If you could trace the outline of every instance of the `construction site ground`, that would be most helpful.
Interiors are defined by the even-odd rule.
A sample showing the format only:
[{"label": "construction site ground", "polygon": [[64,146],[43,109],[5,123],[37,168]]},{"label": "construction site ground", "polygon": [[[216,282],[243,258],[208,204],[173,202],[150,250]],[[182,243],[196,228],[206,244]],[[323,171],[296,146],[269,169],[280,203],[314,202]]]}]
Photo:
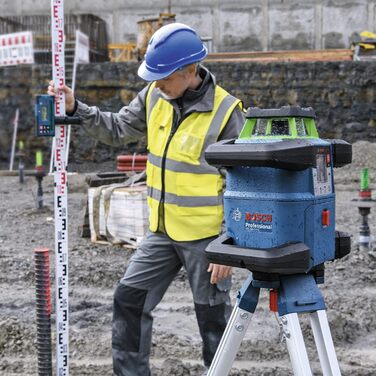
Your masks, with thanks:
[{"label": "construction site ground", "polygon": [[[39,210],[35,209],[36,180],[29,176],[22,188],[16,176],[0,176],[0,374],[5,376],[22,375],[37,375],[36,324],[33,250],[38,247],[50,247],[51,275],[53,286],[54,246],[53,177],[48,177],[43,181],[45,209]],[[351,253],[343,259],[326,263],[326,283],[320,287],[328,307],[327,314],[343,376],[370,376],[376,373],[376,251],[365,252],[358,249],[357,242],[360,220],[357,207],[352,201],[358,194],[360,167],[370,167],[371,188],[376,186],[376,145],[364,141],[354,144],[354,164],[335,171],[337,195],[336,228],[353,234]],[[91,243],[89,239],[80,237],[78,228],[83,224],[83,212],[87,197],[86,172],[109,171],[112,165],[77,165],[79,174],[69,177],[69,278],[70,332],[70,375],[112,376],[111,342],[112,299],[114,288],[123,274],[134,251],[125,247]],[[200,375],[203,371],[200,341],[191,294],[185,273],[181,270],[160,304],[155,310],[151,360],[152,374],[156,376],[175,376]],[[268,308],[268,292],[263,290],[257,309],[234,364],[232,375],[292,375],[286,344],[280,343],[279,325],[274,315]],[[302,315],[301,323],[314,374],[321,375],[321,371],[307,317]],[[235,301],[236,293],[248,274],[246,270],[234,269],[232,297]],[[376,207],[370,214],[371,231],[376,235]],[[52,333],[55,345],[55,328],[53,322]]]}]

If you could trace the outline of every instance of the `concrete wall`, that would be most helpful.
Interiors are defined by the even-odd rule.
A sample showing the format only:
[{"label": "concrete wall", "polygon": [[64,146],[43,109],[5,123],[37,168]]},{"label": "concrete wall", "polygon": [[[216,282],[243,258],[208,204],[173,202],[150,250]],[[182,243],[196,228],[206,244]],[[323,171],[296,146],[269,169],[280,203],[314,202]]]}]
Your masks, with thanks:
[{"label": "concrete wall", "polygon": [[[208,63],[207,65],[216,75],[221,85],[244,102],[245,106],[258,106],[264,108],[274,108],[289,104],[314,107],[318,117],[317,124],[320,135],[324,138],[342,138],[348,141],[365,140],[376,142],[376,64],[369,62],[355,62],[280,63],[261,64],[253,63]],[[33,156],[36,148],[42,147],[46,152],[49,148],[50,139],[34,137],[34,117],[33,110],[35,94],[44,93],[51,76],[51,68],[42,66],[25,66],[16,68],[0,68],[0,164],[8,160],[12,136],[11,121],[18,106],[20,108],[19,139],[24,140],[29,155]],[[102,110],[117,111],[123,106],[128,104],[145,83],[137,77],[137,63],[104,63],[79,66],[77,78],[77,97],[89,104],[99,106]],[[114,160],[117,154],[138,150],[144,150],[144,143],[115,149],[89,139],[80,127],[76,127],[71,143],[72,159],[78,162],[88,160],[103,161]]]},{"label": "concrete wall", "polygon": [[[171,0],[171,9],[176,15],[177,21],[186,23],[197,29],[202,37],[212,37],[215,51],[309,49],[336,48],[348,48],[353,36],[364,30],[376,32],[376,0],[306,0],[302,1],[288,0],[189,0],[183,1]],[[137,21],[146,18],[156,17],[159,13],[168,11],[169,0],[154,1],[150,0],[106,0],[70,0],[65,2],[66,13],[93,13],[107,21],[110,42],[121,43],[137,39]],[[0,16],[19,15],[49,14],[50,0],[0,0]]]}]

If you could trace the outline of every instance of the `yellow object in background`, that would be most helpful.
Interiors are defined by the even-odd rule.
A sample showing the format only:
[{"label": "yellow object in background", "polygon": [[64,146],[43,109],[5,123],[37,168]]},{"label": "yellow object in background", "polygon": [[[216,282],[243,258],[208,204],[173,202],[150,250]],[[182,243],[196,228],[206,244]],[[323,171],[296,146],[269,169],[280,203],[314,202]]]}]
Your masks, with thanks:
[{"label": "yellow object in background", "polygon": [[376,40],[376,33],[373,33],[368,31],[364,31],[360,33],[360,36],[363,38],[373,38],[371,39],[375,38]]},{"label": "yellow object in background", "polygon": [[39,167],[43,165],[42,158],[42,151],[38,150],[37,152],[36,150],[36,167]]},{"label": "yellow object in background", "polygon": [[360,37],[362,38],[362,41],[358,43],[363,49],[375,49],[376,47],[376,34],[368,31],[364,31],[360,33]]}]

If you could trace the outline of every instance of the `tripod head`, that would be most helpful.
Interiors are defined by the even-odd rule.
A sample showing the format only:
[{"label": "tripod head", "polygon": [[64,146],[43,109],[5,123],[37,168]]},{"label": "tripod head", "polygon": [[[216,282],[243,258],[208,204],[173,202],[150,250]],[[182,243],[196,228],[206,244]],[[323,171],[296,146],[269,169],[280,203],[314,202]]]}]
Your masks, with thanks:
[{"label": "tripod head", "polygon": [[267,109],[251,108],[247,110],[246,121],[238,139],[221,141],[209,146],[204,155],[209,164],[227,169],[226,188],[224,195],[224,205],[226,228],[226,233],[211,243],[206,250],[207,257],[212,262],[245,268],[253,272],[255,279],[266,280],[277,280],[280,275],[290,275],[302,273],[313,273],[317,282],[323,282],[323,262],[340,258],[350,252],[350,236],[335,230],[335,195],[333,169],[351,163],[352,155],[351,145],[341,140],[324,140],[319,138],[315,124],[315,114],[312,108],[306,108],[285,106],[279,109]]}]

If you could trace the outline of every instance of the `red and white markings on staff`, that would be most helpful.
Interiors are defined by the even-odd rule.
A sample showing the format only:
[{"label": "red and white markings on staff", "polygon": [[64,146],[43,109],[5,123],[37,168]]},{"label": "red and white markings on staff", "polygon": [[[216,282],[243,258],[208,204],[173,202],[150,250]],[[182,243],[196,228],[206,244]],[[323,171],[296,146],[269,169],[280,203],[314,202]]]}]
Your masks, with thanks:
[{"label": "red and white markings on staff", "polygon": [[[65,162],[66,138],[66,126],[56,125],[55,130],[55,169],[54,176],[55,190],[54,194],[55,220],[55,261],[56,325],[56,376],[69,376],[69,315],[68,292],[68,233],[67,229],[68,221],[67,198],[67,174]],[[65,76],[64,47],[65,42],[64,33],[64,4],[63,0],[51,0],[51,19],[52,53],[53,79],[56,87],[65,85]],[[55,116],[65,116],[65,93],[59,92],[55,99]]]}]

